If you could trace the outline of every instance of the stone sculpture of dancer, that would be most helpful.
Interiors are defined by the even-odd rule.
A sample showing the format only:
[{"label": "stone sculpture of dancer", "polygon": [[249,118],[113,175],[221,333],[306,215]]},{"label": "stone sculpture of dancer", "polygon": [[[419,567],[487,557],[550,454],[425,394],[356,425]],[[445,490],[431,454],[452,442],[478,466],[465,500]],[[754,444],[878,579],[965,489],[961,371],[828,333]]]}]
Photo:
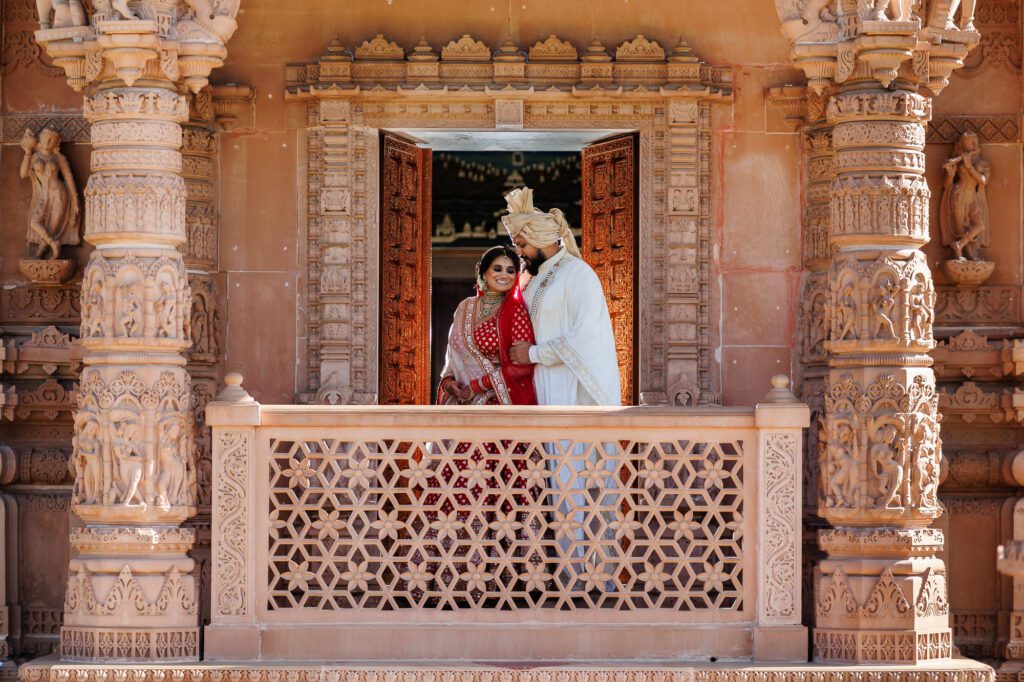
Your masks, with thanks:
[{"label": "stone sculpture of dancer", "polygon": [[40,259],[49,252],[48,259],[59,259],[61,245],[76,245],[80,243],[80,207],[76,185],[68,161],[59,151],[60,137],[54,129],[44,128],[37,137],[27,128],[20,143],[25,153],[20,169],[20,177],[31,181],[32,191],[27,238],[28,243],[39,246],[33,257]]},{"label": "stone sculpture of dancer", "polygon": [[977,134],[965,131],[954,146],[954,156],[944,164],[945,176],[939,219],[942,244],[951,248],[956,260],[982,260],[978,248],[989,244],[989,213],[986,188],[990,178],[991,165],[980,156],[981,150]]}]

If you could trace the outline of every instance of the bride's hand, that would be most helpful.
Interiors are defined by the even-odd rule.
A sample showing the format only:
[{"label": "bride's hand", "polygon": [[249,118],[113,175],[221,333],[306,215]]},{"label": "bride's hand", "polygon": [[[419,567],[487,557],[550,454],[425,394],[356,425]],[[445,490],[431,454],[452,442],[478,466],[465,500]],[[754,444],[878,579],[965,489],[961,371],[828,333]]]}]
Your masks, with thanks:
[{"label": "bride's hand", "polygon": [[456,399],[461,403],[471,403],[474,394],[471,387],[469,386],[458,385],[457,390]]},{"label": "bride's hand", "polygon": [[531,347],[530,343],[524,341],[520,341],[512,344],[510,351],[510,358],[513,364],[522,365],[528,365],[533,364],[530,358],[529,351]]}]

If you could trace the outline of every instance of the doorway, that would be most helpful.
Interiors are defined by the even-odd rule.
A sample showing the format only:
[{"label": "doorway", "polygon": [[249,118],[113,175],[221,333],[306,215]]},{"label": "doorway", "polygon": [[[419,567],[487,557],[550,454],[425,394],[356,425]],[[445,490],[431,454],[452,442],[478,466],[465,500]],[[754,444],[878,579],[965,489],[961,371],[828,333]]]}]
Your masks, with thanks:
[{"label": "doorway", "polygon": [[449,328],[459,302],[474,292],[474,266],[481,253],[491,246],[510,243],[499,221],[505,210],[504,194],[517,187],[532,186],[539,208],[561,208],[573,230],[585,260],[595,269],[605,290],[616,339],[625,404],[635,404],[637,297],[637,135],[628,131],[589,130],[512,132],[415,130],[382,133],[381,232],[381,301],[380,404],[433,404],[446,348]]}]

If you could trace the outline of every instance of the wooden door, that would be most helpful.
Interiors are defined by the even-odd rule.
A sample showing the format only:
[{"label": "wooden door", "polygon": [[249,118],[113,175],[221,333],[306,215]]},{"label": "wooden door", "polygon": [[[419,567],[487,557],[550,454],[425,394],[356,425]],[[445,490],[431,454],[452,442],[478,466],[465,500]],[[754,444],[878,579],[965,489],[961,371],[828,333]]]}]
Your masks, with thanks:
[{"label": "wooden door", "polygon": [[637,312],[636,262],[637,248],[637,138],[634,133],[591,144],[582,150],[582,253],[585,260],[596,271],[606,295],[615,337],[619,364],[623,404],[636,404],[635,382],[637,359],[634,347]]},{"label": "wooden door", "polygon": [[386,133],[383,137],[382,155],[380,267],[381,283],[380,404],[430,404],[431,368],[429,343],[430,335],[431,256],[431,150]]}]

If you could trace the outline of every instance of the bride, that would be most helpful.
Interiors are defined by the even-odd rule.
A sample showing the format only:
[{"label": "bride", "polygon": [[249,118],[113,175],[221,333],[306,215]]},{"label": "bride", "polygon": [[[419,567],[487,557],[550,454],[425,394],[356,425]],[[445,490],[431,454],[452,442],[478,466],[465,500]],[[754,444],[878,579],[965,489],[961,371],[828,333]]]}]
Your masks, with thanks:
[{"label": "bride", "polygon": [[511,246],[497,246],[485,251],[477,265],[477,294],[462,301],[457,308],[449,335],[445,364],[438,389],[437,403],[442,405],[463,404],[490,405],[536,405],[537,401],[533,381],[533,365],[514,365],[510,359],[510,348],[518,341],[535,342],[531,323],[518,283],[520,260]]}]

